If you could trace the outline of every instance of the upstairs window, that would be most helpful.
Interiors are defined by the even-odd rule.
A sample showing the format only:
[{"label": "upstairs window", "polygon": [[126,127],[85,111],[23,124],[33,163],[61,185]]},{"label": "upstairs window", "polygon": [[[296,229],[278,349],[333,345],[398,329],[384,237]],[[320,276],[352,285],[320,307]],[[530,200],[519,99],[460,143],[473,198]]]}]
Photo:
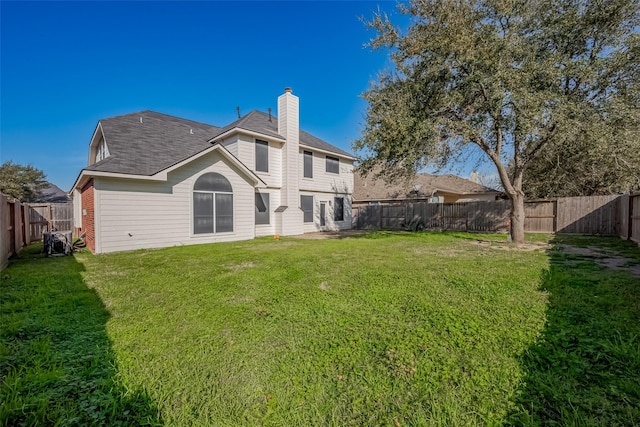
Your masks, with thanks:
[{"label": "upstairs window", "polygon": [[304,162],[303,167],[304,165],[304,175],[302,175],[306,178],[312,178],[313,176],[313,156],[312,152],[308,151],[304,151],[303,154]]},{"label": "upstairs window", "polygon": [[269,170],[268,165],[269,167],[268,150],[268,141],[256,140],[255,143],[255,170],[262,172],[268,172]]},{"label": "upstairs window", "polygon": [[255,193],[255,203],[256,207],[255,220],[256,225],[270,224],[269,199],[269,193]]},{"label": "upstairs window", "polygon": [[332,173],[339,174],[339,159],[335,157],[330,156],[326,156],[326,172]]},{"label": "upstairs window", "polygon": [[344,198],[340,197],[335,197],[334,200],[334,221],[344,221]]},{"label": "upstairs window", "polygon": [[194,186],[193,195],[193,214],[194,234],[202,234],[228,232],[233,232],[233,192],[230,182],[223,176],[217,173],[206,173],[198,178]]}]

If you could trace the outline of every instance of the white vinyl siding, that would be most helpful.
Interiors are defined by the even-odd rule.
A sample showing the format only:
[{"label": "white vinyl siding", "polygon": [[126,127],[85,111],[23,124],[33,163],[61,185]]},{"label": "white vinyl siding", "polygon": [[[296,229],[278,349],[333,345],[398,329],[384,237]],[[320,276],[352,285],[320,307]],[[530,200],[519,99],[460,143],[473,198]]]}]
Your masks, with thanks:
[{"label": "white vinyl siding", "polygon": [[[214,152],[204,156],[170,173],[167,182],[144,181],[95,177],[96,207],[96,252],[110,252],[146,248],[155,248],[179,245],[253,239],[255,237],[254,188],[236,168],[227,164],[219,154]],[[220,234],[193,234],[193,187],[197,178],[205,172],[216,172],[228,179],[233,189],[233,231]]]},{"label": "white vinyl siding", "polygon": [[238,135],[237,158],[250,169],[254,171],[267,186],[273,188],[277,188],[282,186],[282,143],[269,141],[269,172],[263,172],[255,171],[255,138],[245,135]]},{"label": "white vinyl siding", "polygon": [[[301,195],[313,197],[313,205],[314,213],[313,222],[304,222],[304,233],[333,230],[342,230],[351,228],[352,212],[352,208],[351,195],[347,194],[340,194],[337,196],[331,193],[317,192],[306,192]],[[335,197],[343,198],[343,221],[335,221]],[[325,203],[325,226],[320,226],[320,204]]]},{"label": "white vinyl siding", "polygon": [[300,191],[306,191],[319,192],[352,194],[353,190],[353,163],[344,159],[340,160],[340,173],[336,174],[325,171],[325,156],[322,154],[314,153],[313,158],[313,167],[314,175],[312,179],[304,178],[303,174],[304,162],[304,156],[303,151],[313,151],[305,148],[300,150]]}]

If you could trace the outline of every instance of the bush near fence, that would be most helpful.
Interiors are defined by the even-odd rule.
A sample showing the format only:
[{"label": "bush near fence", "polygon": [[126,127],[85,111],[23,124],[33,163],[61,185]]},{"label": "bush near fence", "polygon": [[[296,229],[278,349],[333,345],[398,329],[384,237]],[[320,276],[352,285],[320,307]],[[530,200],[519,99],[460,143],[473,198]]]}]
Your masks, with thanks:
[{"label": "bush near fence", "polygon": [[[534,232],[614,235],[640,242],[640,192],[628,195],[616,195],[560,198],[547,200],[534,200],[525,202],[525,231]],[[469,202],[446,204],[404,201],[398,204],[353,206],[353,227],[361,229],[369,228],[398,229],[413,220],[421,220],[427,230],[445,230],[479,232],[507,232],[509,219],[510,203],[507,199],[494,201]]]}]

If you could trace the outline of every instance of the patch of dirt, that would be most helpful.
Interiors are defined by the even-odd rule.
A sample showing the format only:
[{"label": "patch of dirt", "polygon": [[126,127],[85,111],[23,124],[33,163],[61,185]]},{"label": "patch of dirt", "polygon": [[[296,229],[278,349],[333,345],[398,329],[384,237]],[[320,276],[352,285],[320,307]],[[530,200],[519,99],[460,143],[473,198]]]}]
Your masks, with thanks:
[{"label": "patch of dirt", "polygon": [[550,248],[550,244],[543,242],[528,243],[516,245],[507,244],[503,242],[499,242],[483,240],[477,240],[475,241],[469,241],[470,244],[485,248],[500,250],[511,251],[526,251],[524,252],[539,250],[546,250]]},{"label": "patch of dirt", "polygon": [[318,288],[324,291],[327,291],[329,289],[329,285],[328,282],[324,281],[320,283],[318,287],[320,287]]},{"label": "patch of dirt", "polygon": [[351,230],[333,231],[323,231],[317,232],[307,233],[300,235],[292,236],[296,238],[316,240],[323,239],[337,239],[354,236],[366,234],[369,232],[367,230],[363,230],[349,229]]},{"label": "patch of dirt", "polygon": [[229,297],[228,303],[232,305],[240,305],[250,303],[254,300],[250,297],[242,295],[235,295],[230,298]]},{"label": "patch of dirt", "polygon": [[247,269],[248,268],[252,268],[256,266],[255,263],[251,262],[242,262],[244,263],[233,265],[227,266],[228,269],[233,271],[235,272]]},{"label": "patch of dirt", "polygon": [[555,246],[565,254],[578,255],[587,259],[592,259],[598,264],[613,270],[626,271],[635,276],[640,278],[640,265],[636,261],[622,256],[612,251],[607,251],[597,247],[592,246],[584,247],[577,247],[564,244]]}]

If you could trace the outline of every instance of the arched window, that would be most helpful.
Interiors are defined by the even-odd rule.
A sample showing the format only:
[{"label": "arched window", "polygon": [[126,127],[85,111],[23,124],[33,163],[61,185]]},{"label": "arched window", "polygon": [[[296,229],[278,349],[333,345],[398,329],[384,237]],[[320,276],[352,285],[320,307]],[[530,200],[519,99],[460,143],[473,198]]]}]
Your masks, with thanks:
[{"label": "arched window", "polygon": [[229,232],[233,232],[233,191],[230,182],[223,176],[217,173],[205,173],[197,179],[194,186],[193,195],[194,234]]}]

